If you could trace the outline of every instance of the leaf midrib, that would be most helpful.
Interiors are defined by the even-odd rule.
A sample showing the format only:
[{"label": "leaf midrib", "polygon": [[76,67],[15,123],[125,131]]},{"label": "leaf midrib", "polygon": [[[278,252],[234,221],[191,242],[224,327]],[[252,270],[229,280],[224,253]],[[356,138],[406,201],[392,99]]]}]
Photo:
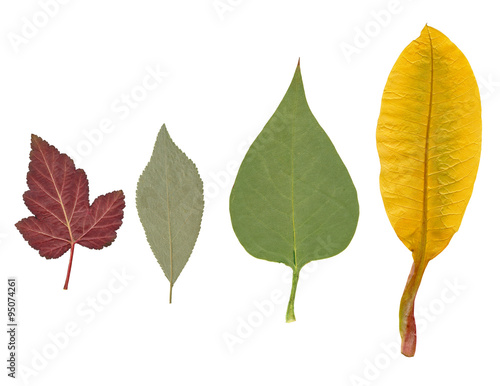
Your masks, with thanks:
[{"label": "leaf midrib", "polygon": [[[70,238],[70,240],[65,240],[70,243],[69,244],[73,245],[75,242],[72,235],[71,226],[69,221],[68,218],[62,197],[57,186],[55,179],[50,168],[50,166],[47,160],[43,151],[39,151],[44,161],[53,184],[56,192],[65,218],[66,224],[65,224],[68,230]],[[65,168],[63,175],[65,180],[66,172],[66,162],[64,165],[64,170]]]},{"label": "leaf midrib", "polygon": [[292,114],[291,144],[291,196],[292,218],[293,242],[293,267],[294,273],[297,269],[297,258],[296,235],[294,199],[294,136],[295,130],[296,116],[298,101],[297,89],[297,85],[295,85],[294,94],[294,104]]},{"label": "leaf midrib", "polygon": [[170,217],[170,205],[169,186],[168,188],[169,183],[168,172],[169,172],[168,163],[168,159],[166,159],[165,166],[165,175],[166,181],[165,179],[166,194],[167,216],[168,229],[169,239],[169,252],[170,274],[170,282],[171,288],[173,285],[173,260],[172,249],[173,251],[172,244],[171,224]]},{"label": "leaf midrib", "polygon": [[430,48],[430,59],[431,63],[430,74],[430,94],[428,115],[425,139],[424,169],[423,194],[423,203],[422,226],[422,231],[420,251],[420,261],[424,261],[426,257],[427,235],[427,228],[428,192],[428,184],[429,144],[431,121],[433,98],[434,68],[432,39],[431,37],[429,28],[427,26]]}]

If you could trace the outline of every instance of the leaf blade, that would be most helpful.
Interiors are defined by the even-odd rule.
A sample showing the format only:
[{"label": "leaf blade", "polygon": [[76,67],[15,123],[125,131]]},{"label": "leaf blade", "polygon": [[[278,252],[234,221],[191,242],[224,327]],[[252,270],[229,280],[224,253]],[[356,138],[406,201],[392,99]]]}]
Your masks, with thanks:
[{"label": "leaf blade", "polygon": [[[474,76],[466,58],[450,40],[437,30],[426,26],[419,37],[404,50],[391,72],[383,95],[381,111],[377,129],[377,145],[381,162],[380,186],[386,209],[393,228],[408,249],[424,255],[425,260],[430,260],[443,250],[459,227],[467,204],[470,198],[479,163],[481,115],[479,93]],[[441,215],[447,209],[453,218],[443,222]],[[464,186],[460,192],[444,188],[455,185]],[[426,232],[429,239],[422,245],[422,237]],[[457,165],[454,159],[457,155],[462,157]],[[452,208],[459,212],[453,216]],[[473,112],[463,114],[464,109]],[[423,232],[424,227],[430,231]]]},{"label": "leaf blade", "polygon": [[136,204],[139,216],[151,248],[166,277],[170,282],[172,288],[187,262],[194,248],[200,230],[204,204],[203,195],[203,184],[195,165],[173,142],[164,124],[158,134],[151,158],[138,181],[136,196]]},{"label": "leaf blade", "polygon": [[97,197],[89,208],[89,212],[85,219],[82,233],[76,242],[77,243],[91,249],[101,249],[112,244],[116,237],[116,230],[122,225],[123,211],[125,204],[123,191],[116,191]]},{"label": "leaf blade", "polygon": [[245,250],[254,257],[287,265],[295,272],[287,321],[294,321],[293,300],[300,269],[310,261],[331,257],[345,249],[353,237],[359,213],[356,191],[348,172],[328,136],[318,123],[310,110],[306,99],[299,66],[297,66],[292,82],[279,106],[249,149],[239,169],[230,197],[230,213],[234,232]]}]

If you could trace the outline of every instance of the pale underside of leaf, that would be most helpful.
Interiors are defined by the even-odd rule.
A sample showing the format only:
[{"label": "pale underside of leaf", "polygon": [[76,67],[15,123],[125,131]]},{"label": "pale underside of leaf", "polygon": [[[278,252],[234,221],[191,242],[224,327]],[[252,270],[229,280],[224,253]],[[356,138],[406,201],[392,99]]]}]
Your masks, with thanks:
[{"label": "pale underside of leaf", "polygon": [[173,286],[191,255],[199,233],[203,211],[203,185],[195,165],[172,141],[164,125],[158,135],[151,159],[139,179],[137,190],[137,207],[140,219],[145,231],[149,244],[165,275]]}]

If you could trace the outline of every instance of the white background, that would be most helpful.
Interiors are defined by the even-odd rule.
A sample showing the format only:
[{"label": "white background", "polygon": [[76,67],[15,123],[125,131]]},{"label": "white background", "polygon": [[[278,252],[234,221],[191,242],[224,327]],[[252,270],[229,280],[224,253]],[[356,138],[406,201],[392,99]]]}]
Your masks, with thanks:
[{"label": "white background", "polygon": [[[500,65],[498,10],[492,1],[375,1],[221,0],[229,8],[217,11],[212,0],[170,1],[67,1],[46,13],[40,1],[4,2],[0,5],[0,101],[1,107],[0,198],[0,289],[10,275],[18,278],[19,362],[30,385],[200,385],[383,385],[498,384],[499,307],[498,200]],[[483,151],[476,185],[461,228],[445,251],[429,265],[417,298],[419,327],[416,357],[407,359],[399,354],[398,312],[400,298],[412,263],[411,256],[394,233],[385,214],[378,186],[379,166],[375,143],[375,131],[382,91],[393,64],[405,46],[418,37],[425,23],[442,31],[465,53],[479,82],[483,105]],[[239,244],[231,228],[227,199],[243,154],[279,104],[291,80],[299,57],[310,108],[334,143],[357,187],[361,211],[358,228],[350,247],[337,257],[317,262],[301,274],[295,305],[297,323],[284,323],[291,278],[287,267],[253,258]],[[62,151],[70,153],[89,176],[91,197],[123,188],[127,205],[123,224],[113,245],[98,252],[77,246],[69,290],[62,291],[69,254],[51,262],[44,259],[24,241],[13,224],[30,214],[23,203],[31,133],[37,134]],[[164,122],[177,145],[197,164],[205,184],[206,206],[200,236],[189,262],[174,287],[173,304],[168,304],[169,284],[149,248],[135,208],[135,184],[151,154],[156,134]],[[166,74],[143,95],[140,88],[147,73],[157,68]],[[127,114],[119,98],[132,92],[141,101]],[[23,383],[21,379],[10,381],[3,358],[0,385]],[[100,122],[109,118],[114,124],[112,132],[98,134]],[[1,336],[1,358],[7,357],[6,336]],[[112,278],[123,271],[129,278],[121,284]],[[341,47],[350,44],[358,50],[346,56]],[[72,337],[63,338],[68,325],[76,330]],[[25,26],[35,19],[36,32]],[[359,31],[371,34],[364,42]],[[267,306],[267,312],[259,311],[258,303]],[[0,313],[6,314],[3,299]],[[93,297],[99,311],[92,309]]]}]

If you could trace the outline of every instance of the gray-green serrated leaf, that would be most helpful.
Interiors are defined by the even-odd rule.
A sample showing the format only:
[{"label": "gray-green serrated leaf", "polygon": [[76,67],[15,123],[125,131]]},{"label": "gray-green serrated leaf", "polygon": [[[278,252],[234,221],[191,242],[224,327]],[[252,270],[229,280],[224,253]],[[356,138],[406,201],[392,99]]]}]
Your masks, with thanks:
[{"label": "gray-green serrated leaf", "polygon": [[165,275],[170,282],[170,303],[172,299],[172,288],[188,260],[196,242],[200,229],[204,205],[203,194],[203,185],[195,164],[173,143],[164,124],[158,134],[151,159],[139,179],[136,194],[136,203],[139,216],[145,231],[148,242]]},{"label": "gray-green serrated leaf", "polygon": [[343,251],[351,241],[357,225],[359,210],[356,191],[348,172],[328,136],[320,126],[310,110],[306,100],[299,65],[289,88],[278,108],[249,149],[239,169],[230,198],[230,211],[233,229],[241,244],[252,256],[270,261],[284,263],[293,269],[292,293],[287,314],[287,321],[295,320],[293,305],[300,269],[310,261],[331,257]]}]

